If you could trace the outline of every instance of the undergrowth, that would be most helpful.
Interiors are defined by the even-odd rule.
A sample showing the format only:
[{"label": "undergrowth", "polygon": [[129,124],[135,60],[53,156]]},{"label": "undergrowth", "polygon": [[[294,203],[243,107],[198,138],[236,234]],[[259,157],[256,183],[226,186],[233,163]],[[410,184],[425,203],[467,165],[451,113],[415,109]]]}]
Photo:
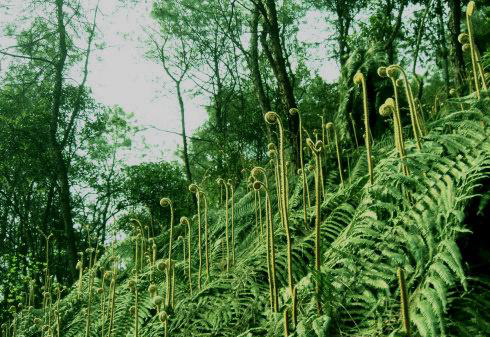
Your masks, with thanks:
[{"label": "undergrowth", "polygon": [[[465,221],[465,211],[470,200],[489,197],[488,178],[490,171],[490,119],[487,98],[479,101],[467,96],[449,101],[445,109],[427,119],[428,134],[422,138],[419,152],[412,140],[406,142],[406,163],[410,175],[403,174],[399,157],[389,133],[382,139],[375,139],[372,146],[373,184],[369,182],[364,146],[349,153],[350,165],[344,165],[344,183],[341,187],[334,148],[325,148],[324,198],[321,207],[321,268],[319,273],[314,268],[314,203],[307,209],[308,221],[305,227],[303,209],[303,183],[300,176],[289,174],[289,224],[292,236],[292,271],[297,293],[297,323],[289,336],[403,336],[397,269],[404,269],[408,295],[408,306],[412,336],[483,336],[490,331],[490,279],[471,273],[458,246],[458,240],[471,234],[472,224]],[[287,292],[288,278],[286,239],[278,212],[275,184],[270,189],[275,234],[276,264],[279,305],[277,313],[270,310],[265,237],[261,237],[255,221],[254,195],[244,181],[235,192],[235,262],[226,273],[225,227],[225,207],[209,209],[210,278],[197,290],[197,227],[193,221],[191,237],[191,259],[194,290],[190,294],[187,262],[182,250],[183,240],[173,240],[175,267],[175,306],[167,312],[168,336],[283,336],[283,311],[290,307],[291,299]],[[135,302],[129,285],[134,265],[134,238],[130,237],[106,248],[94,267],[93,290],[90,307],[88,311],[90,273],[84,271],[80,296],[76,285],[64,291],[58,304],[55,295],[46,309],[26,307],[14,315],[9,331],[15,326],[16,336],[84,336],[87,312],[92,316],[88,336],[101,336],[103,323],[107,337],[110,316],[106,313],[111,307],[108,282],[102,283],[104,272],[116,267],[113,328],[111,336],[135,336],[131,307]],[[138,308],[139,336],[163,336],[164,327],[148,289],[152,274],[159,290],[163,288],[165,272],[153,268],[149,262],[139,271]],[[164,259],[168,250],[168,231],[154,238],[157,249],[157,260]],[[185,236],[186,226],[175,225],[174,237]],[[315,179],[310,171],[307,181],[311,190]],[[322,316],[317,314],[316,300],[322,303]],[[315,292],[316,281],[321,282],[320,293]],[[274,182],[274,167],[267,167]],[[411,131],[407,126],[403,131],[408,139]]]}]

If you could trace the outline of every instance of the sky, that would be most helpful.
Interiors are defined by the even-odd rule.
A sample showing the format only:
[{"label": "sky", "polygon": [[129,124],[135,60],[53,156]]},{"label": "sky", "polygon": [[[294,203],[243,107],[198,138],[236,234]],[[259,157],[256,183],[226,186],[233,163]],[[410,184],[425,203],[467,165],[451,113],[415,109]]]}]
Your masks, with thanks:
[{"label": "sky", "polygon": [[[103,42],[104,48],[93,50],[89,65],[88,84],[96,101],[109,106],[118,105],[128,112],[134,113],[134,124],[143,129],[132,137],[133,145],[131,150],[125,153],[126,164],[135,164],[146,161],[173,160],[179,159],[175,154],[178,146],[182,144],[182,137],[162,130],[181,133],[180,113],[172,81],[165,75],[161,66],[156,62],[145,58],[145,27],[155,27],[150,15],[152,1],[135,1],[129,4],[120,0],[100,0],[97,22],[98,28],[97,35],[98,43]],[[323,16],[317,12],[309,12],[301,22],[298,38],[302,42],[317,43],[321,46],[312,49],[309,65],[310,69],[317,72],[328,81],[334,81],[338,76],[338,67],[334,61],[325,60],[326,51],[324,43],[330,33],[327,31]],[[186,82],[185,87],[189,91],[185,94],[186,130],[189,136],[208,119],[204,107],[209,102],[209,98],[204,96],[196,97],[188,95],[193,86]],[[4,5],[9,7],[8,12],[0,6],[0,25],[10,22],[24,9],[25,0],[1,0]],[[15,41],[5,39],[0,33],[0,48],[10,45]],[[97,0],[82,0],[88,8],[95,8]]]}]

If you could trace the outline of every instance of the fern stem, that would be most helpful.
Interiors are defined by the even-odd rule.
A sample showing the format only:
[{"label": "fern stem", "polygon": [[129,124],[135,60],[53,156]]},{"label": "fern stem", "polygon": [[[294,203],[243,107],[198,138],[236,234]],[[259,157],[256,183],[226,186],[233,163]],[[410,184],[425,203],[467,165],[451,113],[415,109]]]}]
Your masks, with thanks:
[{"label": "fern stem", "polygon": [[[266,252],[267,272],[268,276],[269,294],[270,303],[271,311],[274,312],[274,301],[275,303],[274,295],[274,291],[272,283],[272,273],[270,247],[270,238],[269,229],[267,201],[266,202],[266,209],[265,213],[266,219]],[[254,187],[260,195],[260,190],[263,185],[258,179],[254,184]]]},{"label": "fern stem", "polygon": [[398,267],[397,274],[400,288],[401,306],[402,324],[406,337],[410,337],[411,335],[410,329],[409,306],[409,302],[404,270]]},{"label": "fern stem", "polygon": [[172,260],[171,265],[171,269],[172,277],[171,279],[172,283],[171,292],[172,290],[171,297],[171,307],[174,308],[175,306],[174,297],[175,299],[175,264]]},{"label": "fern stem", "polygon": [[114,240],[112,243],[112,251],[111,255],[112,259],[112,275],[110,286],[110,307],[109,305],[110,313],[110,319],[109,326],[108,337],[111,337],[112,335],[113,326],[114,322],[115,302],[115,297],[116,291],[115,293],[116,283],[116,262],[114,254]]},{"label": "fern stem", "polygon": [[349,114],[350,117],[353,130],[356,146],[357,149],[359,146],[357,134],[355,121],[353,117],[352,113]]},{"label": "fern stem", "polygon": [[[61,329],[61,325],[60,310],[59,306],[61,297],[61,287],[62,286],[58,285],[58,289],[56,309],[56,321],[57,333],[57,337],[60,337]],[[102,336],[103,337],[103,333]]]},{"label": "fern stem", "polygon": [[105,294],[104,290],[105,282],[106,275],[108,275],[107,272],[104,272],[101,285],[101,297],[100,301],[101,305],[101,316],[102,314],[101,321],[101,336],[104,337],[105,323]]},{"label": "fern stem", "polygon": [[[292,315],[293,317],[297,317],[297,292],[296,285],[293,290],[292,301],[292,306],[291,311],[292,309]],[[297,325],[297,321],[296,321],[293,319],[294,328],[296,329]],[[317,305],[319,305],[318,303],[317,301]]]},{"label": "fern stem", "polygon": [[167,267],[167,287],[165,301],[165,306],[170,308],[171,304],[172,284],[170,279],[171,273],[170,275],[171,270],[170,270],[172,262],[172,248],[173,230],[174,214],[174,210],[172,201],[168,198],[163,198],[160,200],[160,204],[163,208],[169,206],[170,208],[171,217],[170,221],[169,242],[168,262]]},{"label": "fern stem", "polygon": [[305,182],[306,176],[303,169],[299,169],[298,172],[301,177],[303,185],[303,206],[303,210],[304,224],[306,228],[307,226],[307,218],[306,201],[306,190],[305,185],[306,187],[306,180]]},{"label": "fern stem", "polygon": [[[322,153],[320,153],[318,154],[319,160],[319,165],[320,181],[321,193],[320,198],[323,198],[325,195],[324,178],[323,171],[323,167],[322,162],[323,164],[322,157]],[[323,144],[322,142],[322,146],[323,148]]]},{"label": "fern stem", "polygon": [[475,57],[478,70],[482,83],[482,89],[486,91],[487,90],[488,90],[485,78],[485,74],[483,66],[481,60],[481,56],[479,51],[476,45],[475,46]]},{"label": "fern stem", "polygon": [[278,208],[281,221],[282,224],[284,224],[282,208],[282,200],[280,191],[281,189],[280,185],[279,170],[279,163],[276,146],[272,143],[269,143],[268,148],[269,149],[268,154],[272,159],[274,162],[274,172],[276,191],[277,200],[278,204]]},{"label": "fern stem", "polygon": [[333,123],[329,122],[326,126],[328,131],[328,129],[332,129],[333,131],[336,149],[337,160],[338,164],[338,168],[341,182],[341,186],[344,186],[344,183],[342,171],[342,166],[341,161],[340,150],[336,129]]},{"label": "fern stem", "polygon": [[373,167],[371,155],[371,146],[370,135],[369,118],[368,107],[367,88],[364,75],[359,71],[354,77],[354,83],[362,86],[363,104],[364,121],[365,131],[365,135],[364,135],[366,147],[367,155],[368,166],[369,180],[370,185],[374,184],[373,183]]},{"label": "fern stem", "polygon": [[[294,285],[292,271],[292,246],[291,235],[289,227],[288,212],[287,194],[286,179],[286,167],[284,157],[284,149],[283,128],[282,123],[279,116],[274,112],[270,111],[265,114],[265,119],[267,123],[272,124],[277,123],[279,131],[279,165],[280,188],[280,192],[282,200],[283,224],[285,230],[287,243],[288,265],[288,279],[290,295],[291,297],[293,293]],[[293,322],[296,323],[296,318],[293,312]]]},{"label": "fern stem", "polygon": [[204,202],[204,206],[205,234],[205,252],[206,274],[206,284],[210,283],[209,282],[210,274],[210,266],[211,262],[209,254],[209,239],[208,218],[208,204],[207,197],[204,191],[200,190],[200,193]]},{"label": "fern stem", "polygon": [[254,201],[255,219],[255,229],[258,240],[260,241],[260,235],[258,218],[258,214],[257,199],[257,194],[258,194],[256,190],[255,189],[253,190],[254,194]]},{"label": "fern stem", "polygon": [[217,182],[219,183],[217,184],[222,184],[225,190],[225,225],[226,245],[226,271],[229,272],[230,253],[229,242],[229,219],[228,204],[228,200],[229,196],[228,189],[226,182],[222,178],[218,178]]},{"label": "fern stem", "polygon": [[232,251],[232,265],[236,264],[235,263],[235,244],[234,225],[234,205],[235,201],[233,184],[232,183],[230,179],[227,182],[230,189],[231,195],[231,231]]},{"label": "fern stem", "polygon": [[300,161],[300,165],[303,183],[303,202],[304,218],[304,222],[305,226],[307,225],[306,206],[306,180],[304,168],[303,149],[302,121],[301,114],[299,110],[295,108],[293,108],[289,110],[290,115],[294,116],[294,115],[298,114],[299,126],[299,137]]},{"label": "fern stem", "polygon": [[[266,235],[267,253],[267,257],[269,280],[271,304],[271,308],[273,312],[277,312],[278,308],[278,300],[275,269],[275,258],[274,235],[272,216],[272,211],[267,176],[265,169],[261,167],[254,167],[250,174],[257,180],[254,183],[254,189],[260,192],[260,188],[264,188],[266,197]],[[257,176],[260,172],[263,177],[263,182],[259,180]]]},{"label": "fern stem", "polygon": [[284,313],[284,336],[287,337],[289,336],[289,323],[288,310],[289,309],[285,308]]},{"label": "fern stem", "polygon": [[257,192],[258,198],[258,212],[259,216],[260,234],[260,241],[264,240],[263,239],[263,230],[262,213],[262,204],[260,192]]},{"label": "fern stem", "polygon": [[89,254],[89,271],[88,269],[89,275],[89,279],[88,296],[87,313],[86,322],[85,337],[89,337],[90,326],[91,322],[91,307],[92,293],[93,277],[92,252],[92,248],[88,248],[87,251]]},{"label": "fern stem", "polygon": [[420,132],[418,126],[417,115],[411,92],[411,88],[407,76],[402,67],[398,65],[392,65],[387,68],[387,73],[389,77],[394,79],[396,75],[396,71],[400,72],[404,84],[405,94],[407,98],[408,103],[410,112],[410,117],[414,136],[416,144],[417,150],[421,150]]},{"label": "fern stem", "polygon": [[[321,161],[320,154],[324,145],[321,141],[317,141],[315,145],[309,137],[306,141],[308,145],[313,153],[315,158],[315,195],[316,193],[315,218],[315,269],[318,273],[320,270],[321,261],[320,234],[320,206],[321,202],[320,197],[320,179]],[[317,309],[318,315],[321,315],[322,310],[321,308],[321,304],[319,300],[320,288],[320,282],[317,281],[315,286],[317,297]],[[293,313],[295,307],[293,305]],[[294,302],[294,296],[293,298],[293,304]]]},{"label": "fern stem", "polygon": [[473,31],[472,20],[471,18],[473,14],[475,5],[474,1],[470,1],[467,6],[466,15],[466,23],[468,31],[471,56],[472,67],[474,83],[477,96],[478,99],[480,99],[480,89],[478,81],[476,59],[475,49],[476,49],[473,37]]},{"label": "fern stem", "polygon": [[186,217],[181,217],[180,222],[181,225],[187,224],[188,238],[188,270],[189,286],[190,294],[192,297],[192,281],[191,262],[191,231],[190,222],[188,218]]},{"label": "fern stem", "polygon": [[196,184],[193,184],[189,185],[189,191],[196,194],[197,204],[197,209],[198,231],[198,255],[199,259],[198,280],[198,289],[201,290],[202,267],[202,246],[201,241],[202,243],[201,232],[201,221],[200,200],[200,194],[198,186]]}]

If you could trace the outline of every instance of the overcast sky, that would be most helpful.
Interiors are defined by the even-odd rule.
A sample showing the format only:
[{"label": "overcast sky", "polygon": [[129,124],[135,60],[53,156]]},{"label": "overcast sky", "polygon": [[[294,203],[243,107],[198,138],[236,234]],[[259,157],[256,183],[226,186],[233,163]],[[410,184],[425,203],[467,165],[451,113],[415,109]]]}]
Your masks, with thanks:
[{"label": "overcast sky", "polygon": [[[160,65],[145,58],[145,38],[144,27],[154,26],[150,16],[151,1],[137,1],[129,6],[118,0],[101,0],[99,6],[100,12],[98,18],[98,40],[105,43],[104,49],[94,51],[90,61],[88,83],[96,100],[106,105],[119,105],[126,111],[134,113],[136,125],[142,127],[154,127],[158,129],[180,132],[180,115],[176,98],[173,90],[173,84],[164,74]],[[137,134],[133,139],[133,147],[126,159],[128,164],[146,161],[176,159],[175,152],[182,141],[180,136],[150,128]],[[324,43],[329,34],[326,30],[323,15],[313,12],[307,15],[300,26],[298,37],[300,41]],[[187,94],[185,99],[186,111],[186,129],[190,135],[208,118],[203,106],[209,103],[209,97],[192,97]],[[318,55],[327,55],[324,46],[313,50],[309,66],[312,71],[317,70],[321,76],[330,81],[335,80],[338,76],[338,68],[335,62],[319,59]],[[0,8],[0,27],[14,20],[26,3],[22,0],[1,0],[9,10]],[[0,49],[13,43],[0,37]],[[97,0],[85,0],[90,8],[94,8]],[[142,147],[145,142],[151,149]],[[186,89],[192,89],[188,83]]]}]

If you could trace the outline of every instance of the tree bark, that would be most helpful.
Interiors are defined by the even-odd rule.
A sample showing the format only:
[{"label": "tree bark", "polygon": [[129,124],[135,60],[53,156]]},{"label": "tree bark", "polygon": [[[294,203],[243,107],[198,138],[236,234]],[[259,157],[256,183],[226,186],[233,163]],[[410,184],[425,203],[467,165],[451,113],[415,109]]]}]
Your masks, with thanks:
[{"label": "tree bark", "polygon": [[450,51],[451,60],[453,72],[453,77],[456,89],[461,93],[463,87],[465,82],[466,74],[464,66],[464,61],[461,46],[458,40],[458,36],[461,32],[461,0],[448,0],[450,11],[450,18],[448,24],[451,38]]},{"label": "tree bark", "polygon": [[[385,44],[385,48],[387,52],[388,60],[389,64],[394,64],[396,59],[396,52],[395,41],[397,37],[401,27],[402,19],[402,15],[407,3],[405,0],[400,6],[396,20],[391,32]],[[387,17],[391,18],[392,14],[392,11],[395,7],[395,3],[392,1],[387,1],[387,4],[385,8],[386,14]]]},{"label": "tree bark", "polygon": [[67,56],[66,33],[63,17],[63,0],[56,0],[56,9],[58,37],[58,59],[55,64],[55,80],[52,98],[52,106],[50,128],[50,144],[54,159],[55,168],[58,180],[60,184],[60,195],[61,211],[63,218],[67,249],[68,260],[68,264],[67,268],[70,276],[69,281],[73,281],[76,277],[76,272],[75,267],[77,251],[74,235],[70,188],[67,165],[59,142],[57,136],[61,105],[63,78],[63,73]]},{"label": "tree bark", "polygon": [[339,62],[342,68],[345,64],[349,56],[350,51],[349,46],[347,42],[347,38],[349,33],[350,26],[352,18],[351,18],[349,9],[350,3],[345,3],[345,1],[335,1],[335,8],[337,16],[337,27],[338,33],[337,40],[339,51]]},{"label": "tree bark", "polygon": [[284,116],[287,118],[290,135],[290,140],[292,148],[292,160],[296,169],[300,168],[299,129],[299,119],[297,114],[290,116],[289,109],[297,107],[291,82],[287,72],[286,64],[282,49],[278,22],[276,5],[274,0],[265,0],[262,7],[262,12],[269,37],[270,50],[264,35],[261,41],[270,63],[277,81],[282,104],[284,109]]},{"label": "tree bark", "polygon": [[430,0],[427,4],[426,8],[423,15],[420,20],[420,22],[418,25],[418,29],[415,48],[414,53],[412,67],[412,72],[416,77],[416,66],[418,61],[418,57],[420,49],[420,45],[424,35],[426,26],[426,19],[430,10],[431,10],[432,0]]},{"label": "tree bark", "polygon": [[189,183],[192,183],[192,173],[191,173],[189,157],[188,152],[188,148],[186,132],[185,119],[185,111],[184,102],[182,97],[180,85],[180,81],[176,82],[177,95],[179,104],[181,121],[182,134],[183,144],[183,149],[184,161],[185,165],[186,177]]},{"label": "tree bark", "polygon": [[265,92],[260,71],[259,64],[258,41],[258,26],[260,15],[259,11],[257,7],[254,8],[253,15],[251,25],[251,33],[250,48],[249,57],[247,57],[254,85],[254,90],[260,105],[263,114],[271,110],[271,106],[270,101],[268,97]]}]

